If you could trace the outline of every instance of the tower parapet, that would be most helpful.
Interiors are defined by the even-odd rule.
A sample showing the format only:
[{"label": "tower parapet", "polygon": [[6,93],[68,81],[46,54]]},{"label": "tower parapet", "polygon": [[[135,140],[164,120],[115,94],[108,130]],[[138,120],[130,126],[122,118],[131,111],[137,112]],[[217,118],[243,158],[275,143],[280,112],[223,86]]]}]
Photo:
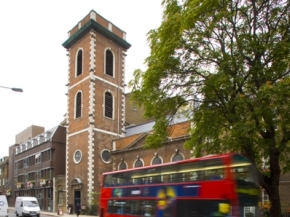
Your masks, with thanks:
[{"label": "tower parapet", "polygon": [[81,38],[88,32],[93,29],[94,30],[109,39],[123,48],[126,49],[130,48],[131,45],[126,41],[126,32],[123,31],[113,24],[101,16],[93,10],[91,12],[80,21],[79,21],[77,25],[71,29],[68,33],[68,37],[69,37],[63,44],[64,48],[68,48],[71,46]]}]

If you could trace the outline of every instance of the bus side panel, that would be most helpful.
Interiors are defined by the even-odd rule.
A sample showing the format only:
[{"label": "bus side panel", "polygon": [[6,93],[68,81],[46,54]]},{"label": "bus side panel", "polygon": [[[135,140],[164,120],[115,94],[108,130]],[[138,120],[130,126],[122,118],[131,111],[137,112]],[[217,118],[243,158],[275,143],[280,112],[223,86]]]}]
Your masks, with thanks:
[{"label": "bus side panel", "polygon": [[108,198],[111,198],[112,196],[112,189],[110,188],[103,188],[101,189],[100,200],[100,204],[99,215],[100,217],[111,216],[107,214],[108,212],[107,208],[108,204]]},{"label": "bus side panel", "polygon": [[232,198],[235,193],[234,185],[224,181],[216,181],[214,182],[201,182],[200,197],[203,198],[217,198],[234,199]]}]

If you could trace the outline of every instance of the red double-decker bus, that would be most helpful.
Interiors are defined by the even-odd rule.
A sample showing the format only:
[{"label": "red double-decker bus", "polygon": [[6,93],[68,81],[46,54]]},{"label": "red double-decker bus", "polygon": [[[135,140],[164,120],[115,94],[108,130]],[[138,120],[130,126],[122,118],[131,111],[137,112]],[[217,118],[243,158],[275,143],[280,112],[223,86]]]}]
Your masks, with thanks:
[{"label": "red double-decker bus", "polygon": [[241,155],[237,154],[224,154],[222,155],[215,155],[181,161],[150,166],[111,172],[103,174],[100,196],[99,213],[100,217],[154,216],[159,217],[197,217],[220,216],[226,216],[245,217],[247,212],[252,212],[254,217],[258,206],[259,194],[259,189],[257,184],[254,170],[249,160]]}]

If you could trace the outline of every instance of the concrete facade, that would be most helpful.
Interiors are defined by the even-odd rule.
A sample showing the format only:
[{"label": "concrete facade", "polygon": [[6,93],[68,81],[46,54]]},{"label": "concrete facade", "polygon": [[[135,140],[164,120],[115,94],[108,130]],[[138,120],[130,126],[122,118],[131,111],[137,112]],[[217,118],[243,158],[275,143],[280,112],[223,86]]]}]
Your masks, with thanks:
[{"label": "concrete facade", "polygon": [[34,137],[35,137],[40,134],[44,132],[46,128],[39,126],[32,125],[26,128],[26,129],[19,133],[15,136],[15,144],[20,144],[25,143],[25,142],[30,140]]}]

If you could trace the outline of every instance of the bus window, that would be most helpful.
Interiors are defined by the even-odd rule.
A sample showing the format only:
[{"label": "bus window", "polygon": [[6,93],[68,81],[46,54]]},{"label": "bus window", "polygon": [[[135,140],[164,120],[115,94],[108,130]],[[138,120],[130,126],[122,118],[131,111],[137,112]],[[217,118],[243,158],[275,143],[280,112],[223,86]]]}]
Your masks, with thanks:
[{"label": "bus window", "polygon": [[224,178],[224,170],[222,169],[210,169],[212,170],[207,170],[203,171],[205,172],[205,180],[220,180]]},{"label": "bus window", "polygon": [[229,216],[230,210],[230,206],[228,201],[220,200],[181,200],[177,201],[177,211],[176,216],[181,217],[186,216],[186,217],[190,216],[194,217],[215,216],[221,216],[226,217],[224,216]]},{"label": "bus window", "polygon": [[106,175],[104,179],[104,187],[109,187],[113,185],[113,180],[112,175]]},{"label": "bus window", "polygon": [[236,167],[230,170],[232,171],[230,172],[234,173],[235,179],[240,180],[246,181],[250,181],[251,177],[249,172],[248,169],[250,168],[246,167]]},{"label": "bus window", "polygon": [[108,203],[108,213],[115,214],[126,214],[140,216],[155,216],[155,203],[154,201],[138,200],[109,200]]},{"label": "bus window", "polygon": [[224,178],[225,170],[225,165],[224,165],[222,160],[220,159],[216,159],[212,160],[205,161],[202,163],[203,167],[204,179],[207,180],[220,180]]},{"label": "bus window", "polygon": [[170,177],[170,182],[181,182],[185,180],[185,174],[183,173],[174,173],[176,174],[171,174]]},{"label": "bus window", "polygon": [[195,181],[199,180],[200,175],[199,174],[200,171],[192,171],[194,172],[189,172],[188,182],[189,181]]},{"label": "bus window", "polygon": [[162,176],[160,175],[156,175],[158,176],[153,176],[152,179],[152,183],[161,183],[162,181]]},{"label": "bus window", "polygon": [[182,175],[180,177],[180,181],[195,181],[204,179],[202,178],[200,173],[201,167],[199,162],[190,162],[192,163],[183,164],[178,166],[178,173],[182,173]]},{"label": "bus window", "polygon": [[233,173],[236,180],[239,180],[247,182],[257,182],[257,177],[255,174],[252,164],[245,158],[239,155],[234,155],[233,158],[232,164],[230,165],[231,169],[232,174]]}]

